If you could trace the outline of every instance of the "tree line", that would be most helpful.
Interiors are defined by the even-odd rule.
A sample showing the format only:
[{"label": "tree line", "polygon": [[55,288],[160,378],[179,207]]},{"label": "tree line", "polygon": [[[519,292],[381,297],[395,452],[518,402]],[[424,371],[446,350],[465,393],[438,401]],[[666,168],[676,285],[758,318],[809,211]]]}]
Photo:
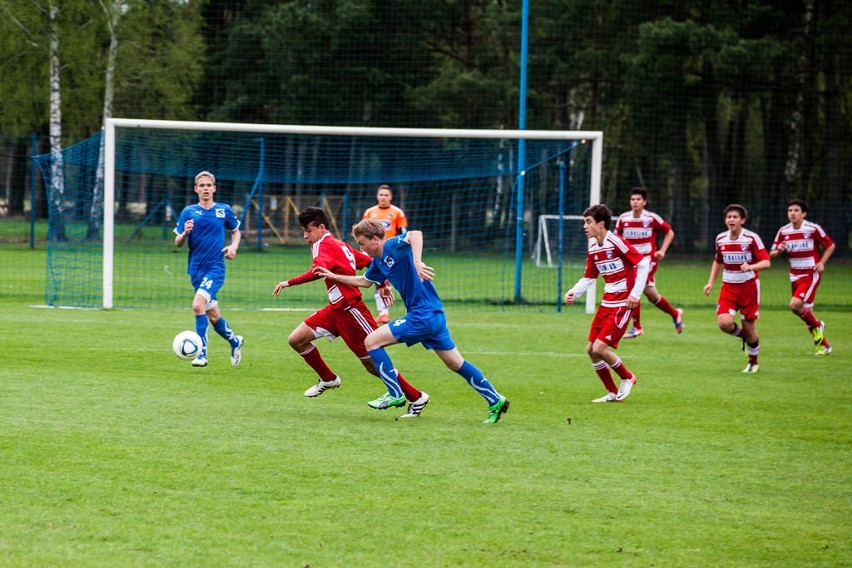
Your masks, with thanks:
[{"label": "tree line", "polygon": [[[99,129],[105,116],[329,125],[470,128],[517,128],[522,2],[511,0],[0,0],[0,136],[10,213],[22,211],[26,169],[17,164],[29,153],[30,133],[58,145],[74,143]],[[750,208],[752,226],[767,235],[784,221],[784,204],[793,196],[812,202],[812,217],[834,235],[841,253],[848,254],[852,184],[852,42],[852,4],[835,0],[802,0],[781,3],[764,0],[530,0],[527,128],[600,130],[605,133],[603,200],[623,210],[632,186],[648,187],[653,208],[679,228],[674,250],[688,253],[706,250],[722,226],[721,211],[727,203],[740,202]]]}]

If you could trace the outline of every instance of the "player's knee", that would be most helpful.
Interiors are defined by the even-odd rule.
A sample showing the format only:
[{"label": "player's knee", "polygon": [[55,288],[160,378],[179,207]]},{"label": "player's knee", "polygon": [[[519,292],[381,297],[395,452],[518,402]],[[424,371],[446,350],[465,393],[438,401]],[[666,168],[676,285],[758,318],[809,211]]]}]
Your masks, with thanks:
[{"label": "player's knee", "polygon": [[804,308],[804,304],[802,300],[794,297],[791,300],[789,304],[789,309],[793,312],[797,314],[801,314]]}]

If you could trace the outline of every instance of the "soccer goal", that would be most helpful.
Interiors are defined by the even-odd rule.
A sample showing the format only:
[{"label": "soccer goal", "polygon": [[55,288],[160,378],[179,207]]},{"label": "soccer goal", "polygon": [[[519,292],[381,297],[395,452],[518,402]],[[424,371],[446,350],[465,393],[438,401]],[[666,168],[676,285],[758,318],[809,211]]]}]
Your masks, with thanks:
[{"label": "soccer goal", "polygon": [[330,215],[334,235],[347,241],[351,227],[375,201],[378,184],[391,184],[394,204],[405,210],[410,227],[425,232],[425,258],[437,269],[436,284],[445,302],[478,306],[526,306],[550,311],[564,292],[552,271],[537,270],[529,259],[535,247],[535,219],[555,211],[577,216],[591,203],[599,202],[603,136],[601,132],[371,128],[188,122],[108,118],[102,132],[62,151],[62,169],[50,167],[57,161],[51,154],[35,157],[49,188],[50,228],[46,300],[49,305],[113,308],[154,307],[186,308],[191,296],[186,270],[186,250],[173,247],[175,220],[185,206],[198,201],[192,185],[195,174],[205,169],[217,175],[216,201],[230,204],[240,218],[243,241],[236,259],[228,262],[228,276],[219,298],[230,308],[315,308],[325,302],[325,286],[299,286],[276,300],[270,293],[278,281],[305,272],[311,261],[296,217],[305,206],[322,206]]}]

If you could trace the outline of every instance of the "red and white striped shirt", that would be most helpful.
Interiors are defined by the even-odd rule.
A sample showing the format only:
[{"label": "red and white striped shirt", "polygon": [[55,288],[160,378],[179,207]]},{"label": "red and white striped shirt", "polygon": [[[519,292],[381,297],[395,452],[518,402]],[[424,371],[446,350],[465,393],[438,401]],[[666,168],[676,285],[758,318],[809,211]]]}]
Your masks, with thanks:
[{"label": "red and white striped shirt", "polygon": [[634,217],[633,211],[625,212],[618,217],[615,227],[614,232],[630,243],[637,251],[646,256],[653,256],[657,249],[657,234],[665,235],[672,230],[670,224],[657,214],[643,209],[639,217]]},{"label": "red and white striped shirt", "polygon": [[[315,266],[326,268],[336,274],[350,276],[356,275],[356,270],[369,266],[373,259],[361,251],[356,250],[348,244],[335,238],[331,233],[326,233],[316,242],[311,245],[311,251],[313,259],[312,269],[298,276],[288,279],[288,286],[294,286],[321,279],[312,271]],[[362,299],[360,288],[352,285],[339,283],[326,279],[325,283],[327,288],[329,302],[335,309],[344,309],[358,304]]]},{"label": "red and white striped shirt", "polygon": [[832,239],[825,232],[820,225],[804,220],[798,229],[794,228],[792,223],[788,223],[780,228],[772,244],[771,251],[776,250],[781,242],[784,242],[790,266],[789,274],[791,281],[813,274],[815,265],[821,259],[820,246],[824,250],[834,244]]},{"label": "red and white striped shirt", "polygon": [[[587,255],[587,261],[584,278],[592,280],[601,275],[605,282],[604,293],[600,304],[605,307],[614,307],[625,306],[636,282],[637,273],[636,266],[646,258],[623,238],[608,230],[601,244],[595,239],[590,239]],[[640,289],[644,288],[644,281]],[[644,274],[647,279],[647,270]]]},{"label": "red and white striped shirt", "polygon": [[758,274],[753,271],[742,272],[740,268],[743,263],[753,264],[770,258],[761,239],[758,234],[747,229],[743,228],[737,238],[732,238],[730,230],[722,232],[716,237],[715,244],[716,249],[715,258],[716,262],[723,265],[722,279],[723,283],[738,284],[758,278]]}]

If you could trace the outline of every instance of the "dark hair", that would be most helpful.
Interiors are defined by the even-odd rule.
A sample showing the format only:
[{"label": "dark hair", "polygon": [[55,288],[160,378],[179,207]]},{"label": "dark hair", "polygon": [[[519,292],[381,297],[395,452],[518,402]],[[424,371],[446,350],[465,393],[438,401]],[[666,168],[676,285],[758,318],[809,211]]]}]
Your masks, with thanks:
[{"label": "dark hair", "polygon": [[316,207],[307,207],[298,214],[298,220],[300,227],[305,228],[312,224],[318,227],[323,224],[327,230],[330,228],[330,221],[327,214],[323,209]]},{"label": "dark hair", "polygon": [[378,187],[377,191],[386,190],[390,192],[393,196],[393,192],[391,186],[387,184],[382,184]]},{"label": "dark hair", "polygon": [[635,187],[631,189],[630,196],[636,195],[640,195],[642,197],[643,201],[647,201],[647,191],[645,188],[641,187]]},{"label": "dark hair", "polygon": [[808,213],[808,206],[805,201],[801,199],[796,198],[791,200],[787,204],[787,209],[791,206],[798,205],[801,209],[803,213]]},{"label": "dark hair", "polygon": [[725,217],[730,211],[737,211],[744,220],[748,218],[747,211],[745,207],[739,204],[730,204],[725,208],[724,213]]},{"label": "dark hair", "polygon": [[592,217],[595,222],[604,222],[605,229],[609,230],[610,228],[612,216],[611,210],[604,204],[599,204],[588,207],[583,213],[583,217]]}]

